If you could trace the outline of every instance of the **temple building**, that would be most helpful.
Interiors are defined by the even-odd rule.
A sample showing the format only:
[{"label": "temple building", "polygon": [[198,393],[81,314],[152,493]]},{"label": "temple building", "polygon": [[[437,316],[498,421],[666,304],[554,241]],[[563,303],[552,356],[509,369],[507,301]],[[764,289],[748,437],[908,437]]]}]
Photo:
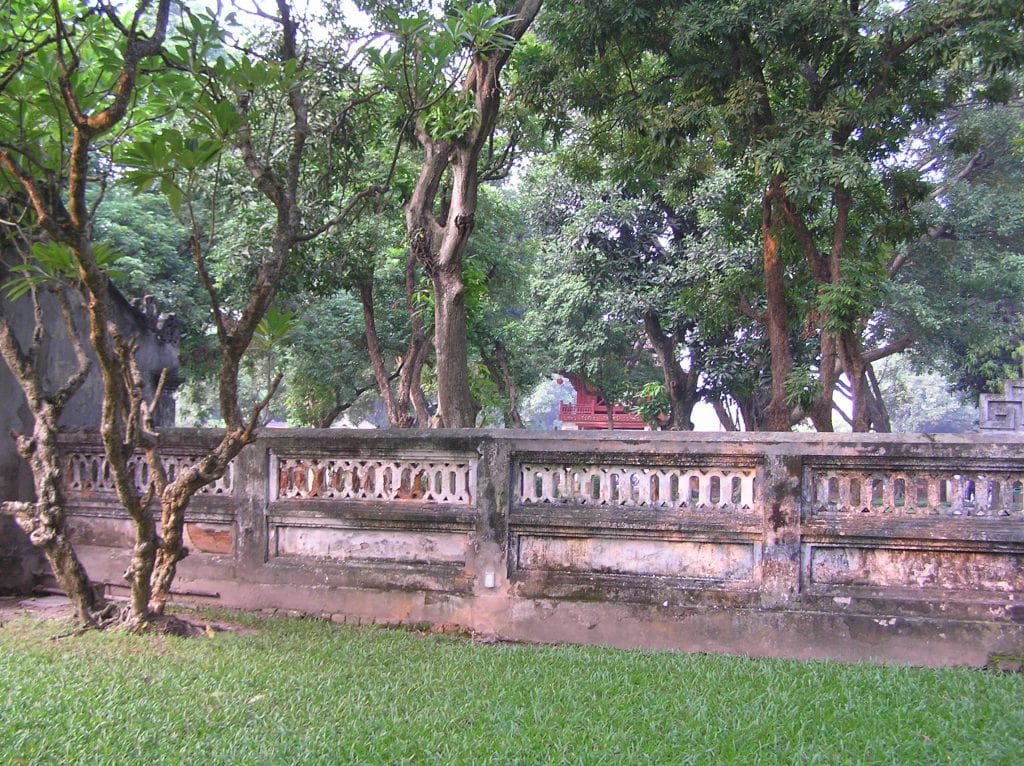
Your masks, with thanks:
[{"label": "temple building", "polygon": [[[609,411],[608,404],[600,390],[586,383],[580,378],[574,375],[562,372],[560,376],[566,379],[573,387],[576,393],[576,404],[561,402],[559,409],[559,418],[562,430],[607,430],[609,426]],[[611,414],[611,428],[621,430],[644,430],[648,427],[638,414],[630,412],[621,404],[614,404]]]}]

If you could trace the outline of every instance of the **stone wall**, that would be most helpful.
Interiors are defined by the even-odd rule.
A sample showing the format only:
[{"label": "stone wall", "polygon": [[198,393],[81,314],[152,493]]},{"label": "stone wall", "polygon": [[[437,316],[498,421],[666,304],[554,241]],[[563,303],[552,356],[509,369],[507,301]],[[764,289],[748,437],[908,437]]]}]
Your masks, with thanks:
[{"label": "stone wall", "polygon": [[[236,460],[229,475],[195,499],[186,524],[191,555],[182,563],[177,586],[182,597],[248,609],[272,608],[330,615],[333,619],[390,623],[454,623],[479,633],[513,640],[581,642],[773,656],[892,660],[928,665],[983,664],[990,654],[1024,654],[1024,436],[1002,436],[620,433],[479,431],[404,432],[269,431]],[[131,529],[115,503],[95,436],[68,436],[73,532],[92,575],[120,594]],[[168,462],[187,463],[215,434],[176,430],[167,435]]]}]

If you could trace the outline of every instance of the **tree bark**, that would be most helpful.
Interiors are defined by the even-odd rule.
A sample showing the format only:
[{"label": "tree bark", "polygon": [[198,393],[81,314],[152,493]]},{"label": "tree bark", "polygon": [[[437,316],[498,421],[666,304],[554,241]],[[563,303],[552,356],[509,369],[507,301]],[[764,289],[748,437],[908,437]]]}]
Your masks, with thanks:
[{"label": "tree bark", "polygon": [[835,388],[838,377],[838,351],[835,335],[827,330],[821,329],[819,339],[820,352],[819,365],[819,373],[820,391],[811,405],[808,414],[816,430],[820,432],[832,432],[834,429],[832,417]]},{"label": "tree bark", "polygon": [[721,424],[727,432],[738,432],[739,428],[735,420],[730,413],[721,398],[716,397],[710,400],[712,405]]},{"label": "tree bark", "polygon": [[16,439],[17,449],[20,455],[29,462],[34,480],[36,498],[35,502],[11,502],[3,504],[5,512],[13,512],[20,527],[25,531],[33,545],[43,552],[60,587],[74,607],[77,622],[84,626],[95,625],[98,614],[105,604],[98,596],[68,536],[65,511],[64,474],[57,438],[58,429],[52,408],[46,406],[34,412],[35,422],[31,438],[21,436]]},{"label": "tree bark", "polygon": [[773,209],[781,187],[781,179],[776,177],[762,200],[762,217],[761,228],[767,303],[766,322],[771,358],[772,397],[764,412],[763,429],[770,431],[789,431],[791,426],[790,407],[787,401],[785,385],[793,366],[785,285],[784,268],[778,242],[776,216]]},{"label": "tree bark", "polygon": [[670,403],[669,419],[661,426],[666,430],[693,430],[692,411],[698,400],[697,395],[698,375],[693,371],[684,371],[675,353],[677,344],[676,339],[665,333],[657,313],[649,309],[642,314],[647,337],[653,347],[661,369]]},{"label": "tree bark", "polygon": [[435,298],[435,363],[438,391],[438,410],[435,416],[437,426],[450,428],[473,427],[480,408],[470,391],[468,372],[468,351],[467,328],[461,261],[460,257],[456,263],[451,261],[437,271],[432,279]]},{"label": "tree bark", "polygon": [[518,410],[517,399],[517,389],[509,367],[506,353],[503,344],[499,341],[494,341],[491,352],[481,344],[480,351],[482,361],[492,381],[507,404],[503,412],[504,424],[506,428],[526,428]]},{"label": "tree bark", "polygon": [[411,425],[407,410],[403,411],[396,400],[391,384],[391,378],[387,371],[381,348],[374,315],[373,281],[371,277],[360,282],[359,288],[364,320],[364,328],[371,365],[378,390],[383,401],[389,424],[394,427],[407,427]]},{"label": "tree bark", "polygon": [[407,413],[411,402],[414,411],[415,421],[410,419],[405,427],[417,426],[423,428],[429,426],[430,416],[429,405],[423,393],[421,385],[422,370],[429,351],[429,346],[419,308],[415,304],[414,298],[416,286],[416,258],[411,252],[406,260],[405,275],[405,303],[410,322],[410,336],[409,345],[403,360],[402,369],[399,381],[398,399],[403,412]]}]

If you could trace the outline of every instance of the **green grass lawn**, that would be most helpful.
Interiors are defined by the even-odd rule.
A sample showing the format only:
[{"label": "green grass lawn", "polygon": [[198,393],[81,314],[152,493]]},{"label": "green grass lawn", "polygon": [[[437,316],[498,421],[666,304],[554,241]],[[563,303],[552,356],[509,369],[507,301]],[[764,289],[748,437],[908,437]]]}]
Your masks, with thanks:
[{"label": "green grass lawn", "polygon": [[252,764],[385,763],[540,764],[545,763],[1024,764],[1024,676],[962,669],[944,671],[821,662],[794,662],[566,646],[484,645],[462,639],[375,628],[347,628],[318,621],[244,618],[255,630],[195,639],[99,634],[49,641],[65,626],[18,617],[0,628],[0,763]]}]

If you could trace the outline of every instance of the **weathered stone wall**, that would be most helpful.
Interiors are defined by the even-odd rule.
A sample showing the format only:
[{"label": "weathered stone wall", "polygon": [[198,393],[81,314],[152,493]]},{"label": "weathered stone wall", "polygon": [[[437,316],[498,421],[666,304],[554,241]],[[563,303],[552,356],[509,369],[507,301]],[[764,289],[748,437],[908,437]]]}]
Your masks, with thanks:
[{"label": "weathered stone wall", "polygon": [[[582,642],[777,656],[892,660],[932,665],[984,663],[991,653],[1024,653],[1024,436],[594,433],[486,431],[408,432],[273,431],[245,450],[225,479],[196,498],[187,521],[190,556],[182,563],[177,587],[183,596],[242,608],[296,610],[358,621],[455,623],[485,634],[516,640]],[[128,555],[129,525],[113,501],[95,437],[68,436],[74,534],[91,572],[117,594]],[[189,461],[214,434],[177,430],[166,437],[169,462]]]}]

